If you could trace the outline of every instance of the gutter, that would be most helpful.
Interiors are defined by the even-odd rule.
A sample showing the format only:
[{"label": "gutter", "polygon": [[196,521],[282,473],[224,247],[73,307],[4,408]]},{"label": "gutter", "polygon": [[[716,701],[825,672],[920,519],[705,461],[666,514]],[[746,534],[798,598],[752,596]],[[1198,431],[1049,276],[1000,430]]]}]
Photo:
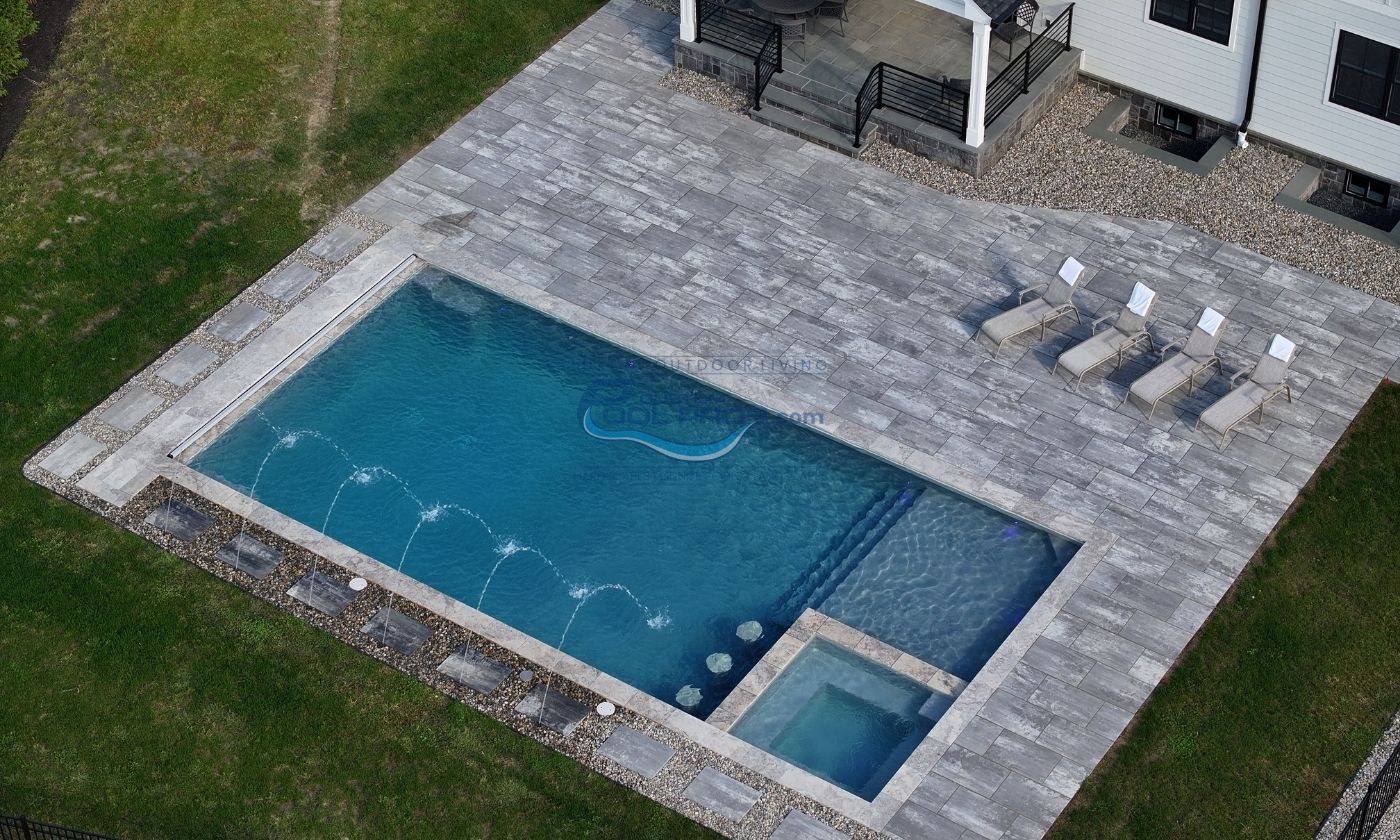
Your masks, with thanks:
[{"label": "gutter", "polygon": [[1236,144],[1242,148],[1248,146],[1248,131],[1251,120],[1255,102],[1267,12],[1268,0],[1259,0],[1259,7],[1247,93],[1244,116],[1237,133]]}]

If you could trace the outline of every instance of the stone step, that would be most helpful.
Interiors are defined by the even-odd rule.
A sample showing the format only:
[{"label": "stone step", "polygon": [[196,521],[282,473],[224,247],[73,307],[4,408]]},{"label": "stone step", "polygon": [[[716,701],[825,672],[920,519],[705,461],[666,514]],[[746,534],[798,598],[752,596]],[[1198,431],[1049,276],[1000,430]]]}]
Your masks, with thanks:
[{"label": "stone step", "polygon": [[775,107],[769,107],[757,111],[752,110],[748,113],[752,119],[763,124],[802,138],[847,156],[856,157],[860,150],[854,145],[849,131],[837,131],[829,126],[814,122],[797,114]]},{"label": "stone step", "polygon": [[800,93],[787,89],[776,87],[771,85],[765,89],[762,99],[764,107],[775,106],[783,110],[793,112],[809,120],[849,135],[854,121],[854,115],[850,110],[833,106],[819,102]]}]

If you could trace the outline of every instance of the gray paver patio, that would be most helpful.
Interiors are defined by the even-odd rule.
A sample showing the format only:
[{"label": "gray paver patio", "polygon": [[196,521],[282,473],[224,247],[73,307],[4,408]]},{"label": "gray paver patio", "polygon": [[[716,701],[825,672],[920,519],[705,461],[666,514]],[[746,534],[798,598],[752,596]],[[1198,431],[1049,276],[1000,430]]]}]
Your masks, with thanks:
[{"label": "gray paver patio", "polygon": [[[504,274],[697,356],[818,360],[818,368],[767,373],[761,379],[799,399],[1045,505],[1048,519],[1062,511],[1120,536],[1003,685],[990,695],[966,731],[981,736],[938,757],[926,785],[955,786],[942,797],[919,795],[886,826],[893,835],[968,831],[1032,836],[1043,831],[1130,719],[1381,379],[1398,373],[1400,309],[1172,223],[972,202],[940,194],[654,85],[669,65],[673,20],[644,6],[615,1],[454,126],[355,206],[385,223],[411,222],[445,234],[443,245],[486,272]],[[1233,319],[1221,343],[1228,374],[1254,359],[1276,329],[1301,342],[1292,380],[1297,399],[1272,405],[1261,424],[1249,424],[1223,454],[1190,428],[1200,410],[1225,389],[1226,375],[1170,402],[1152,419],[1120,401],[1126,383],[1150,366],[1147,354],[1073,392],[1049,373],[1058,352],[1087,333],[1068,318],[1042,342],[1012,341],[998,360],[969,339],[983,319],[1005,308],[1021,289],[1045,281],[1067,255],[1090,267],[1076,302],[1089,318],[1120,310],[1137,280],[1160,292],[1154,336],[1162,344],[1185,333],[1199,307],[1210,304]]]},{"label": "gray paver patio", "polygon": [[[999,653],[1006,670],[971,684],[941,724],[948,742],[932,737],[860,819],[897,837],[1039,837],[1108,749],[1278,521],[1384,375],[1400,376],[1400,308],[1171,223],[982,203],[949,197],[656,85],[671,65],[675,18],[630,0],[613,0],[356,203],[352,210],[400,230],[420,256],[648,355],[749,361],[719,384],[776,410],[813,412],[824,431],[1056,528],[1088,522],[1118,538],[1067,584],[1068,598],[1044,611],[1032,645]],[[971,338],[981,320],[1011,305],[1020,290],[1047,280],[1067,255],[1089,266],[1077,303],[1089,319],[1120,309],[1138,280],[1159,291],[1155,339],[1181,338],[1201,306],[1210,305],[1232,318],[1221,343],[1227,375],[1257,358],[1274,330],[1299,341],[1292,402],[1275,402],[1222,452],[1190,428],[1202,408],[1224,391],[1228,376],[1217,375],[1195,393],[1175,396],[1151,418],[1121,401],[1125,384],[1151,364],[1145,354],[1072,392],[1050,372],[1057,352],[1088,333],[1066,318],[1041,342],[1015,340],[995,359]],[[115,455],[81,481],[98,494],[130,487],[205,413],[228,403],[193,393],[162,416],[180,435],[113,467]],[[728,782],[759,792],[707,765],[692,784],[695,801],[717,814],[742,820],[749,809]],[[39,466],[67,479],[105,448],[79,432],[48,453]],[[300,580],[289,593],[334,615],[356,594],[320,573]],[[440,670],[469,685],[497,685],[505,674],[459,651]],[[211,350],[191,344],[156,373],[188,382],[215,360]],[[262,286],[271,296],[291,301],[318,273],[296,262]],[[352,252],[363,233],[336,228],[309,248],[323,260]],[[546,721],[569,732],[589,709],[552,691]],[[835,791],[788,771],[781,780],[815,800]],[[722,750],[721,734],[690,721],[678,729]],[[307,308],[288,319],[303,327],[329,315]],[[537,684],[519,708],[538,713],[543,689]],[[754,834],[752,817],[734,832]]]}]

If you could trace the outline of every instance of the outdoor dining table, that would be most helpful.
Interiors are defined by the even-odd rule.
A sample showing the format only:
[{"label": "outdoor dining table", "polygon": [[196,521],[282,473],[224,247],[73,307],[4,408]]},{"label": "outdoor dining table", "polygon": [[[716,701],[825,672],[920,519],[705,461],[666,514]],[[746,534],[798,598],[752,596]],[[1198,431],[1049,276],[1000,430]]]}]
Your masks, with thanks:
[{"label": "outdoor dining table", "polygon": [[776,15],[795,16],[807,15],[819,7],[824,0],[751,0],[753,5]]}]

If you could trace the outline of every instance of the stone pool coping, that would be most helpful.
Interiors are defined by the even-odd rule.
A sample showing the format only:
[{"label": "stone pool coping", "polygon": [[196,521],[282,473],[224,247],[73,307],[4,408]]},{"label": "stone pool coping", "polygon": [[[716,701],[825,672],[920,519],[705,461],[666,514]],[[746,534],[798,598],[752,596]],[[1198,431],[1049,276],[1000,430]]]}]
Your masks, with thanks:
[{"label": "stone pool coping", "polygon": [[723,731],[729,730],[785,670],[789,663],[815,638],[825,639],[843,649],[871,660],[928,688],[935,693],[956,697],[967,687],[965,681],[927,662],[812,608],[805,608],[797,619],[705,720]]}]

